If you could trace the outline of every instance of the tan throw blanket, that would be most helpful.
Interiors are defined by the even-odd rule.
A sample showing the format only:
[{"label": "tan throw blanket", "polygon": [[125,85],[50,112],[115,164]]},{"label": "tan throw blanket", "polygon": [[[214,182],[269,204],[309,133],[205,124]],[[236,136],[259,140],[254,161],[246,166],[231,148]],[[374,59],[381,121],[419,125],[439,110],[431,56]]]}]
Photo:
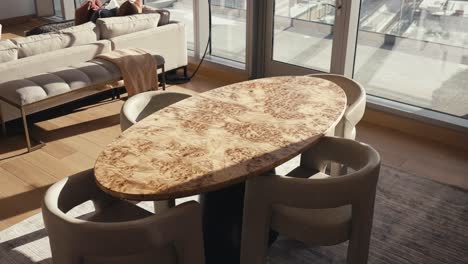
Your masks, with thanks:
[{"label": "tan throw blanket", "polygon": [[154,57],[145,50],[137,48],[131,48],[129,49],[122,49],[99,55],[97,57],[111,62],[117,66],[120,69],[129,97],[139,93],[151,90],[158,90],[157,64]]}]

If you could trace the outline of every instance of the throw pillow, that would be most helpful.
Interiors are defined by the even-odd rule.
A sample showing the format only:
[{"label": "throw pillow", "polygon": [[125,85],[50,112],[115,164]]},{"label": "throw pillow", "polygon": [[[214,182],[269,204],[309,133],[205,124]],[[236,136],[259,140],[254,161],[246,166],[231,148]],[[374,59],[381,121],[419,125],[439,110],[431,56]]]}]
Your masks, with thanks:
[{"label": "throw pillow", "polygon": [[120,7],[118,12],[118,16],[126,16],[131,15],[138,14],[142,12],[142,7],[141,0],[133,1],[129,1],[131,0],[124,2]]},{"label": "throw pillow", "polygon": [[142,14],[129,16],[115,17],[110,18],[98,19],[96,23],[99,28],[101,39],[109,39],[128,34],[153,28],[156,28],[160,18],[160,14],[154,13],[156,14]]}]

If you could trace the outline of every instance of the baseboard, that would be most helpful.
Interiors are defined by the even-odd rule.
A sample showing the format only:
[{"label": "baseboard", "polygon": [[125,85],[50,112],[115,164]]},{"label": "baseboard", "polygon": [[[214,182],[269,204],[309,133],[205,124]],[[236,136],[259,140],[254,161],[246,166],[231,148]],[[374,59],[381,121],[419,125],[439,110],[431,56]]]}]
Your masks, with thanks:
[{"label": "baseboard", "polygon": [[[238,82],[244,81],[248,80],[248,75],[246,71],[220,64],[208,61],[205,60],[202,64],[199,70],[198,74],[207,75],[212,75],[217,77],[215,78],[220,78],[231,80]],[[188,68],[191,74],[193,73],[199,64],[199,60],[189,57],[189,63]]]},{"label": "baseboard", "polygon": [[385,127],[411,135],[434,141],[457,148],[465,150],[468,150],[468,134],[448,128],[442,127],[432,124],[430,124],[420,121],[374,109],[368,107],[362,120],[362,121]]}]

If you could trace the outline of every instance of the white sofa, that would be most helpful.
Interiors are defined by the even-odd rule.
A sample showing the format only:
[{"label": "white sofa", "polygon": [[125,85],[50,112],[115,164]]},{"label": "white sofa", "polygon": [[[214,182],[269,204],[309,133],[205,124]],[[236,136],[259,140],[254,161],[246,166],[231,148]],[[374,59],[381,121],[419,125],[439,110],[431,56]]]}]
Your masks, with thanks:
[{"label": "white sofa", "polygon": [[0,105],[2,124],[7,121],[21,117],[23,112],[26,136],[28,137],[26,115],[46,109],[100,92],[120,78],[120,71],[114,66],[102,60],[94,59],[97,55],[119,49],[134,47],[146,49],[155,55],[160,55],[165,58],[165,71],[186,67],[187,63],[187,51],[185,35],[185,27],[183,23],[173,22],[163,26],[157,26],[160,15],[155,13],[123,17],[99,19],[96,24],[89,23],[52,33],[0,41]]}]

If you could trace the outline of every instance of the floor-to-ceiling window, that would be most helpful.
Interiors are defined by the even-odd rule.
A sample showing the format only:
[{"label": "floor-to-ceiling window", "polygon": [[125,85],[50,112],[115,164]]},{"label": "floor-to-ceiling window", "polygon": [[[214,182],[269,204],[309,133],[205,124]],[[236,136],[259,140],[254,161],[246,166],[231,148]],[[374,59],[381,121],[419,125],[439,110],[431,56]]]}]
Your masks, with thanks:
[{"label": "floor-to-ceiling window", "polygon": [[468,119],[468,1],[442,0],[362,0],[356,57],[354,77],[365,86],[369,94],[441,112]]},{"label": "floor-to-ceiling window", "polygon": [[169,10],[171,14],[171,20],[184,22],[186,26],[186,33],[187,45],[190,50],[194,50],[195,43],[194,30],[194,17],[193,15],[194,1],[192,0],[145,0],[145,4],[152,7],[161,8]]},{"label": "floor-to-ceiling window", "polygon": [[[211,0],[211,9],[212,13],[211,20],[211,36],[212,42],[208,50],[208,55],[238,62],[245,63],[246,51],[246,0]],[[198,32],[194,29],[200,24],[196,19],[205,19],[208,17],[194,16],[194,9],[196,6],[193,0],[174,0],[170,1],[164,0],[146,0],[144,4],[154,7],[168,9],[171,13],[171,20],[180,21],[186,23],[187,40],[188,48],[195,51],[197,43],[195,43],[197,36],[195,36],[196,32],[202,36],[208,36],[209,28],[198,28]],[[203,15],[208,15],[208,10],[202,10]],[[206,47],[199,47],[199,50],[204,51]]]},{"label": "floor-to-ceiling window", "polygon": [[293,1],[287,0],[276,0],[274,3],[274,25],[273,48],[273,60],[289,64],[327,72],[330,71],[333,35],[333,26],[335,18],[335,7],[330,1],[312,0],[297,0]]},{"label": "floor-to-ceiling window", "polygon": [[63,13],[61,0],[55,0],[53,1],[54,7],[54,14],[57,18],[58,17],[62,18],[64,16]]},{"label": "floor-to-ceiling window", "polygon": [[245,63],[246,53],[246,12],[247,0],[211,0],[212,18],[211,22],[212,38],[211,55],[222,58]]},{"label": "floor-to-ceiling window", "polygon": [[[359,81],[366,88],[367,92],[375,102],[398,108],[431,118],[453,122],[453,116],[458,120],[454,122],[468,127],[468,1],[464,0],[360,0],[356,1],[336,0],[266,0],[267,11],[265,32],[270,32],[263,43],[267,51],[265,55],[265,76],[313,73],[319,71],[345,74]],[[435,112],[449,114],[444,117]]]}]

